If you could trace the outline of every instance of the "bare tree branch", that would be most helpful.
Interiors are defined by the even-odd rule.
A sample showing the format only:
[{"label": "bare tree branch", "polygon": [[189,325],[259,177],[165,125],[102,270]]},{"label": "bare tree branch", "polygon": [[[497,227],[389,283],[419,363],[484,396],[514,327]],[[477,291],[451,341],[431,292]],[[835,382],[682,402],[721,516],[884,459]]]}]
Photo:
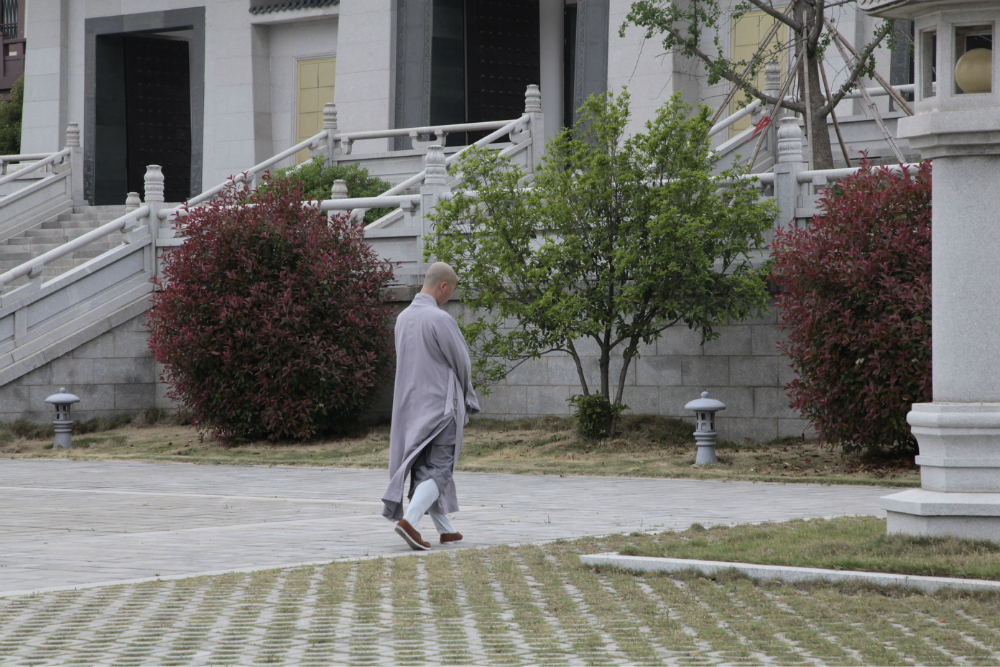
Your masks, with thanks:
[{"label": "bare tree branch", "polygon": [[[749,83],[742,81],[738,75],[727,70],[718,73],[721,77],[738,86],[750,95],[767,104],[777,104],[778,98],[764,93]],[[710,67],[718,62],[717,60],[702,51],[696,46],[690,44],[678,30],[672,26],[663,26],[664,30],[669,33],[685,48]],[[804,113],[805,106],[798,102],[786,100],[782,106],[798,113]]]},{"label": "bare tree branch", "polygon": [[815,53],[823,28],[824,8],[824,0],[815,0],[815,6],[813,11],[815,12],[815,19],[807,37],[807,47],[809,51]]},{"label": "bare tree branch", "polygon": [[[859,82],[861,74],[867,67],[870,55],[878,46],[889,32],[886,26],[891,24],[886,24],[877,32],[874,37],[856,57],[854,63],[851,67],[850,73],[845,83],[823,108],[824,115],[834,108],[855,85],[862,86]],[[839,35],[824,16],[824,21],[834,34],[835,41]]]},{"label": "bare tree branch", "polygon": [[775,10],[770,4],[761,0],[747,0],[749,2],[777,20],[787,25],[797,32],[801,32],[803,28],[803,24],[796,20],[791,16],[781,11]]}]

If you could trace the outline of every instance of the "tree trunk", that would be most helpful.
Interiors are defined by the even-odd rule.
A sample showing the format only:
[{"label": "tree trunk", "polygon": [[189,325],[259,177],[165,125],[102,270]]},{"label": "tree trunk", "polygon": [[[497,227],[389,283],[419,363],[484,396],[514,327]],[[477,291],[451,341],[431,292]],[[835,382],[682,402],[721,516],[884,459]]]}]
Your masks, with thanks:
[{"label": "tree trunk", "polygon": [[814,135],[808,138],[812,150],[813,162],[813,168],[818,170],[834,168],[830,134],[826,116],[821,116],[820,114],[825,103],[819,70],[819,61],[814,53],[807,53],[807,67],[809,80],[810,100],[810,106],[812,110],[812,131]]},{"label": "tree trunk", "polygon": [[[805,35],[801,34],[796,41],[796,54],[802,48],[806,49],[806,67],[808,82],[804,80],[801,64],[796,74],[799,78],[800,98],[804,104],[806,85],[808,85],[810,114],[808,126],[812,136],[807,136],[812,156],[812,169],[830,169],[834,166],[828,126],[825,116],[821,116],[820,112],[825,103],[824,94],[820,76],[818,55],[815,49],[809,49]],[[823,20],[823,16],[816,13],[814,6],[805,0],[796,0],[793,14],[798,21],[810,29]]]}]

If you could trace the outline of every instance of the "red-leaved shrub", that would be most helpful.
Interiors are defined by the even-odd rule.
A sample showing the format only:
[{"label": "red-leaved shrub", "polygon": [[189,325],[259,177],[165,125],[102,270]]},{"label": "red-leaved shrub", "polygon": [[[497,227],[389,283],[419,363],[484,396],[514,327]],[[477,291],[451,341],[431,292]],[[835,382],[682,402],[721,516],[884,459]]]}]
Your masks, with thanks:
[{"label": "red-leaved shrub", "polygon": [[787,386],[792,406],[811,421],[825,441],[842,445],[848,451],[864,449],[869,454],[897,455],[914,451],[915,443],[905,419],[911,404],[931,400],[931,165],[926,162],[908,176],[865,164],[859,172],[842,180],[820,201],[821,211],[806,229],[778,230],[774,240],[774,278],[782,290],[777,299],[781,326],[788,338],[780,348],[791,360],[798,377]]},{"label": "red-leaved shrub", "polygon": [[300,186],[276,180],[263,192],[248,193],[232,186],[209,205],[192,209],[178,230],[188,239],[166,256],[147,324],[152,332],[149,342],[154,358],[165,365],[164,379],[172,384],[169,395],[191,411],[193,424],[220,437],[300,439],[337,430],[354,422],[370,403],[377,385],[389,369],[392,353],[389,310],[382,303],[382,290],[393,274],[390,264],[379,260],[363,239],[363,229],[349,224],[346,215],[329,218],[315,208],[303,208]]}]

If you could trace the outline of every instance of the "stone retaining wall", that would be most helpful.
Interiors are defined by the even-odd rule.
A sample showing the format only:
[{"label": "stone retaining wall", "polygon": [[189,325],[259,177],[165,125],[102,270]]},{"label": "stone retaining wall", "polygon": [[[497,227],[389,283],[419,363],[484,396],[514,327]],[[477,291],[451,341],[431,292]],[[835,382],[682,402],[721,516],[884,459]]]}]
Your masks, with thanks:
[{"label": "stone retaining wall", "polygon": [[[721,338],[701,345],[699,334],[682,326],[670,328],[655,343],[644,347],[629,368],[623,400],[634,412],[692,419],[682,407],[705,390],[728,406],[716,419],[720,439],[735,441],[762,441],[809,433],[808,423],[789,408],[784,386],[794,377],[785,360],[777,354],[776,345],[780,337],[773,312],[765,318],[719,328]],[[150,407],[172,408],[165,396],[166,387],[157,380],[161,370],[149,354],[143,314],[131,319],[66,354],[0,388],[0,420],[10,422],[24,417],[36,422],[51,421],[53,409],[43,400],[63,386],[83,399],[72,412],[79,419],[136,413]],[[506,419],[543,415],[570,415],[567,398],[581,392],[575,365],[569,355],[549,355],[520,365],[482,401],[483,417]],[[585,343],[578,346],[582,352],[590,390],[599,387],[598,346]],[[391,379],[373,406],[370,416],[377,421],[391,415]],[[407,306],[418,288],[395,288],[395,312]],[[445,306],[455,316],[465,315],[465,307],[454,301]],[[621,362],[617,360],[612,375],[616,379]]]},{"label": "stone retaining wall", "polygon": [[156,405],[157,385],[157,370],[147,345],[148,335],[142,326],[146,317],[142,314],[123,323],[0,388],[0,421],[9,422],[24,418],[39,423],[52,421],[55,409],[43,400],[63,387],[83,399],[71,409],[74,419],[84,421],[92,418],[137,413]]}]

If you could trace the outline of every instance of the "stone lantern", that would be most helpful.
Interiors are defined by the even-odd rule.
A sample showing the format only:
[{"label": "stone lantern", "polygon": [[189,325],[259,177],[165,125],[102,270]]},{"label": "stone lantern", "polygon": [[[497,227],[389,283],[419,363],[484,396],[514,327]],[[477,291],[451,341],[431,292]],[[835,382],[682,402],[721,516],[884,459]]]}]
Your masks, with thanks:
[{"label": "stone lantern", "polygon": [[929,536],[950,536],[1000,541],[1000,285],[994,266],[1000,253],[1000,93],[992,42],[1000,21],[1000,0],[861,0],[861,9],[880,17],[913,20],[916,73],[914,116],[898,120],[898,134],[923,156],[933,160],[932,267],[933,303],[932,327],[933,403],[914,404],[907,418],[920,449],[921,488],[883,497],[881,505],[887,512],[889,532]]},{"label": "stone lantern", "polygon": [[715,429],[715,413],[726,408],[725,404],[717,400],[708,398],[708,391],[703,391],[700,399],[692,400],[685,405],[685,409],[694,411],[696,416],[696,430],[693,434],[696,441],[697,449],[695,465],[717,463],[715,448],[717,433]]},{"label": "stone lantern", "polygon": [[66,388],[61,388],[59,392],[48,397],[45,401],[55,406],[56,414],[53,424],[55,432],[54,448],[71,448],[71,435],[73,422],[70,415],[71,405],[80,401],[80,398],[67,392]]}]

